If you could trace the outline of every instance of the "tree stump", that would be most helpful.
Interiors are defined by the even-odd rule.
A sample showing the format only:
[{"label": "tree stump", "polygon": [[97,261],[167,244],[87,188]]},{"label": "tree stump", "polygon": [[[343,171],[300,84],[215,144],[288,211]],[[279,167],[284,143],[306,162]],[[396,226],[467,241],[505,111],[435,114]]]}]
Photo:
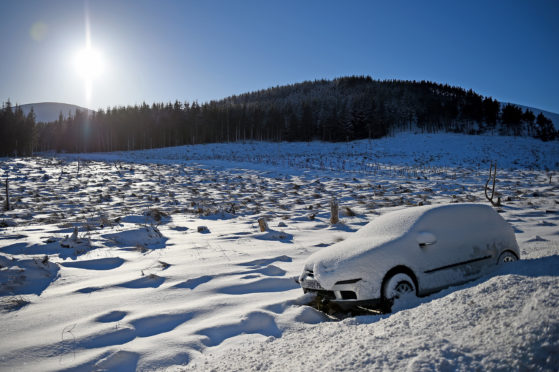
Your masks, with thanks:
[{"label": "tree stump", "polygon": [[331,208],[330,217],[330,223],[333,225],[339,223],[339,206],[337,200],[334,198],[333,198],[330,203],[330,210]]},{"label": "tree stump", "polygon": [[9,193],[9,188],[8,177],[6,177],[5,186],[5,202],[4,209],[7,211],[9,211],[11,207],[10,208]]},{"label": "tree stump", "polygon": [[260,229],[261,232],[265,232],[269,230],[268,225],[265,218],[263,217],[262,217],[258,219],[258,222]]}]

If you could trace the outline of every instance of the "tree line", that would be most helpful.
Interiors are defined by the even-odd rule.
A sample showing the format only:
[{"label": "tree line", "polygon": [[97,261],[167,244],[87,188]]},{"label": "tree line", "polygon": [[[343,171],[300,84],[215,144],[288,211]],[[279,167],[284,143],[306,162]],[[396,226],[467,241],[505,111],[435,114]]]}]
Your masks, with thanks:
[{"label": "tree line", "polygon": [[36,148],[38,142],[37,137],[35,116],[32,109],[26,116],[19,106],[12,108],[10,100],[3,103],[0,113],[0,156],[30,156]]},{"label": "tree line", "polygon": [[1,155],[27,155],[33,151],[93,152],[142,149],[192,144],[257,140],[262,141],[345,141],[369,138],[379,138],[398,131],[415,130],[426,132],[443,131],[472,134],[491,133],[504,135],[531,136],[546,141],[558,138],[552,122],[541,113],[537,116],[529,109],[524,110],[512,104],[501,105],[497,100],[479,95],[471,90],[425,81],[375,80],[367,76],[352,76],[330,80],[317,80],[276,87],[200,104],[196,102],[159,103],[109,108],[92,113],[78,111],[72,116],[47,123],[35,123],[33,112],[25,116],[17,106],[13,108],[8,102],[3,105],[0,121],[0,138],[3,142]]}]

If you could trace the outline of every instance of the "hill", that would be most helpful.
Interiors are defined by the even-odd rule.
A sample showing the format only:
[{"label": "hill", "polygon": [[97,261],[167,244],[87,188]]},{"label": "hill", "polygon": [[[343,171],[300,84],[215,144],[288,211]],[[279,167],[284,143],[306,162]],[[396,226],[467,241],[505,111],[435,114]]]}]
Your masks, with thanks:
[{"label": "hill", "polygon": [[34,103],[26,104],[20,106],[26,116],[31,110],[33,108],[35,115],[35,122],[50,122],[58,120],[60,112],[62,114],[64,119],[74,115],[76,110],[85,111],[92,113],[95,111],[86,108],[71,104],[54,102],[42,102],[38,103]]},{"label": "hill", "polygon": [[528,109],[532,111],[533,111],[536,116],[541,113],[542,114],[551,120],[556,130],[559,130],[559,114],[553,112],[542,110],[538,108],[531,107],[517,104],[515,105],[525,110]]},{"label": "hill", "polygon": [[146,104],[100,110],[89,121],[80,116],[69,119],[61,126],[52,125],[42,129],[36,149],[43,151],[53,149],[69,152],[89,152],[144,149],[193,144],[247,141],[311,141],[316,140],[334,142],[379,138],[400,132],[410,131],[427,133],[442,132],[507,135],[536,137],[545,141],[555,139],[556,132],[551,121],[511,104],[502,105],[499,101],[462,88],[425,81],[375,80],[368,76],[351,76],[328,80],[308,81],[251,92],[201,104],[184,102]]},{"label": "hill", "polygon": [[[266,141],[277,142],[314,141],[341,142],[364,139],[374,139],[409,131],[421,133],[449,132],[453,133],[507,135],[537,138],[547,142],[559,138],[552,121],[538,110],[530,110],[508,103],[503,104],[492,98],[458,87],[426,81],[375,80],[368,76],[351,76],[328,80],[308,81],[251,92],[201,104],[194,102],[155,103],[111,108],[95,112],[71,105],[48,103],[24,105],[19,112],[12,113],[4,109],[0,118],[0,155],[20,154],[25,155],[35,151],[96,152],[143,149],[196,144],[247,141]],[[23,110],[32,107],[36,112],[36,121],[51,121],[34,127],[35,131],[22,129],[21,122],[33,128],[32,118],[25,117]],[[67,117],[62,123],[54,123],[61,111]],[[70,115],[78,109],[82,109],[79,114]]]}]

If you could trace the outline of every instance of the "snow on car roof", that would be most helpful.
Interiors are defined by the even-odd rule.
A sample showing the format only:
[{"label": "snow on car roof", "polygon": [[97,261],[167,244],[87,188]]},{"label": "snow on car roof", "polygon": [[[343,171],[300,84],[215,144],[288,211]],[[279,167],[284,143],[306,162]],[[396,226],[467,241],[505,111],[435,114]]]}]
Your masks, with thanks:
[{"label": "snow on car roof", "polygon": [[358,231],[355,235],[365,235],[369,236],[373,235],[398,237],[411,230],[419,219],[428,216],[433,219],[429,222],[435,224],[443,221],[438,221],[437,215],[440,215],[439,219],[445,220],[449,217],[449,213],[439,213],[438,211],[447,211],[460,216],[466,219],[470,218],[473,219],[481,215],[486,216],[488,212],[491,214],[496,213],[488,205],[469,203],[457,204],[433,205],[408,208],[392,212],[387,213],[375,219]]},{"label": "snow on car roof", "polygon": [[432,205],[407,208],[387,213],[378,217],[366,225],[349,238],[341,242],[337,243],[314,254],[306,261],[309,263],[319,261],[340,261],[360,254],[373,248],[398,239],[402,237],[412,229],[417,222],[424,217],[429,216],[433,219],[430,221],[434,226],[447,220],[448,218],[448,213],[442,213],[439,218],[439,213],[434,211],[450,210],[465,219],[475,219],[495,212],[489,206],[481,204],[465,203],[461,204]]}]

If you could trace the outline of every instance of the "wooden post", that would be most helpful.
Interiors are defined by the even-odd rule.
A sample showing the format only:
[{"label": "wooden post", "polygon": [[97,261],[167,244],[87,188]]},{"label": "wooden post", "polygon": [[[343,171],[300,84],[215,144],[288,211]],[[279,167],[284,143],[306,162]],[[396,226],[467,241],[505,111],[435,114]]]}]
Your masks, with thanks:
[{"label": "wooden post", "polygon": [[9,193],[9,189],[8,176],[6,176],[5,189],[5,206],[5,210],[8,211],[10,210]]},{"label": "wooden post", "polygon": [[258,222],[260,229],[261,232],[265,232],[269,229],[265,218],[263,217],[262,217],[258,219]]},{"label": "wooden post", "polygon": [[330,223],[333,225],[339,223],[339,206],[337,200],[334,198],[333,197],[330,203],[331,214],[330,219]]}]

